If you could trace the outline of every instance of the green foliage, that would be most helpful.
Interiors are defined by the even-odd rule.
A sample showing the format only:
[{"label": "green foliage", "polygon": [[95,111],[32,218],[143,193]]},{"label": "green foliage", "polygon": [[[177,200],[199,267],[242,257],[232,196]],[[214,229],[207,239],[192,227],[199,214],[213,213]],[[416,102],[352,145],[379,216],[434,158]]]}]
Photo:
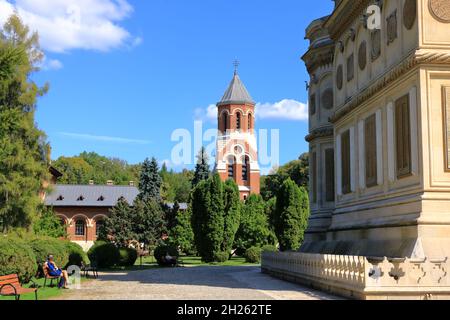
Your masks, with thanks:
[{"label": "green foliage", "polygon": [[224,230],[223,241],[222,245],[221,250],[229,255],[230,255],[233,248],[234,240],[240,224],[241,212],[241,205],[239,189],[236,183],[232,180],[227,180],[224,186]]},{"label": "green foliage", "polygon": [[81,267],[82,263],[86,264],[90,263],[87,255],[82,248],[82,247],[75,243],[68,241],[64,241],[64,244],[66,248],[66,250],[68,254],[68,258],[69,262],[67,263],[66,268],[69,266],[74,265],[80,267]]},{"label": "green foliage", "polygon": [[91,263],[96,263],[99,268],[109,268],[114,266],[119,263],[120,257],[119,249],[113,244],[103,241],[96,241],[90,249],[87,254]]},{"label": "green foliage", "polygon": [[130,241],[136,239],[133,221],[134,217],[133,208],[129,206],[125,199],[120,199],[117,203],[115,207],[110,210],[110,216],[105,219],[103,227],[99,231],[99,239],[107,241],[109,240],[115,243],[120,247],[127,247]]},{"label": "green foliage", "polygon": [[134,266],[135,263],[138,257],[138,254],[136,249],[130,248],[120,248],[119,251],[120,257],[119,261],[119,265],[127,267]]},{"label": "green foliage", "polygon": [[308,194],[305,188],[299,188],[293,180],[287,179],[278,191],[276,206],[275,223],[275,230],[280,246],[281,251],[297,250],[303,241],[305,229],[306,231],[309,215],[309,205]]},{"label": "green foliage", "polygon": [[248,248],[245,252],[244,257],[247,263],[260,263],[261,261],[261,255],[262,251],[261,248],[257,247],[250,247],[252,248]]},{"label": "green foliage", "polygon": [[202,146],[202,147],[197,156],[197,162],[195,170],[194,177],[192,181],[193,186],[197,186],[201,181],[207,180],[210,176],[210,171],[209,160],[205,147]]},{"label": "green foliage", "polygon": [[235,246],[238,255],[244,254],[246,250],[252,247],[261,247],[267,244],[273,244],[275,236],[271,230],[270,230],[268,218],[265,212],[265,204],[262,198],[257,195],[251,195],[243,206],[241,214],[241,222],[235,240]]},{"label": "green foliage", "polygon": [[276,196],[279,189],[285,180],[289,178],[292,180],[300,187],[308,188],[309,174],[309,153],[305,153],[300,156],[298,160],[295,160],[279,168],[273,173],[267,176],[261,177],[261,194],[266,201]]},{"label": "green foliage", "polygon": [[104,157],[94,152],[84,152],[79,155],[74,157],[59,157],[52,165],[64,174],[60,179],[58,183],[67,184],[88,184],[91,179],[97,184],[106,184],[108,180],[112,180],[115,185],[128,185],[131,180],[137,182],[139,177],[140,165],[131,165],[121,159]]},{"label": "green foliage", "polygon": [[47,260],[48,255],[53,255],[55,263],[58,267],[63,268],[68,264],[69,260],[69,253],[65,244],[65,242],[57,239],[46,237],[32,239],[29,243],[29,245],[33,251],[36,258],[36,262],[41,268],[43,263]]},{"label": "green foliage", "polygon": [[183,203],[187,203],[189,200],[190,194],[192,187],[193,172],[188,170],[184,170],[180,173],[177,173],[172,170],[168,172],[164,164],[161,170],[162,183],[161,190],[161,196],[164,201],[172,203],[176,202]]},{"label": "green foliage", "polygon": [[262,253],[263,252],[278,252],[278,248],[276,246],[272,245],[266,245],[261,248]]},{"label": "green foliage", "polygon": [[37,270],[36,257],[29,245],[27,245],[24,241],[17,239],[12,239],[5,237],[0,237],[0,276],[12,274],[18,274],[21,282],[28,282],[36,274]]},{"label": "green foliage", "polygon": [[147,201],[139,199],[135,201],[133,209],[133,229],[136,236],[136,240],[143,244],[148,248],[154,248],[162,241],[162,237],[167,231],[167,227],[165,219],[165,215],[161,204],[150,197]]},{"label": "green foliage", "polygon": [[164,244],[160,244],[155,248],[154,252],[154,256],[157,262],[160,266],[164,266],[166,265],[164,259],[167,255],[178,258],[179,257],[179,253],[177,248],[171,245]]},{"label": "green foliage", "polygon": [[214,255],[213,261],[219,263],[223,263],[229,260],[230,258],[230,254],[226,252],[215,252]]},{"label": "green foliage", "polygon": [[140,173],[139,189],[140,191],[139,198],[145,201],[152,199],[157,201],[161,200],[161,191],[162,179],[159,172],[159,167],[156,159],[153,157],[151,161],[147,158],[144,162],[142,166],[141,175]]},{"label": "green foliage", "polygon": [[39,47],[37,33],[30,34],[29,30],[17,16],[13,15],[6,23],[0,33],[0,64],[2,68],[0,82],[0,219],[0,230],[5,233],[13,228],[19,227],[28,228],[36,215],[40,203],[39,192],[48,174],[47,170],[49,147],[46,141],[45,134],[36,127],[34,116],[37,98],[47,92],[47,86],[41,87],[31,80],[32,73],[38,70],[37,65],[42,61],[43,55]]},{"label": "green foliage", "polygon": [[175,225],[169,233],[169,240],[170,244],[180,249],[184,254],[191,255],[195,253],[194,238],[194,234],[191,223],[192,215],[192,211],[190,207],[186,212],[178,211],[175,218],[176,222]]},{"label": "green foliage", "polygon": [[43,205],[40,216],[37,220],[33,225],[33,229],[34,233],[38,236],[46,236],[54,238],[61,238],[66,237],[66,227],[62,224],[60,219],[54,214],[53,208],[45,207]]}]

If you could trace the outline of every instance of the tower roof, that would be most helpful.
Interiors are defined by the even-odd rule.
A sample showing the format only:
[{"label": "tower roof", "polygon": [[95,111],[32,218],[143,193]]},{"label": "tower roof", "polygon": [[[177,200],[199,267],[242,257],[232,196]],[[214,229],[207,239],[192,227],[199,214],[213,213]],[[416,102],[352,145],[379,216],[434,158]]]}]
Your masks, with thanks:
[{"label": "tower roof", "polygon": [[236,70],[233,77],[233,78],[227,90],[218,105],[233,104],[242,104],[247,103],[254,104],[254,102],[247,90],[245,86],[242,82]]}]

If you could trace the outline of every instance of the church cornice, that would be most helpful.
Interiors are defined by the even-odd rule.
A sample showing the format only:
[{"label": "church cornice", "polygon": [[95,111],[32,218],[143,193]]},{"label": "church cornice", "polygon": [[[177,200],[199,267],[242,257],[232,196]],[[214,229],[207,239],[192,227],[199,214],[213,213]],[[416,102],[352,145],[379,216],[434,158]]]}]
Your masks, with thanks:
[{"label": "church cornice", "polygon": [[366,101],[405,74],[414,68],[423,65],[450,65],[450,52],[440,52],[425,50],[417,50],[409,55],[402,63],[398,65],[370,84],[357,95],[353,97],[347,102],[336,108],[338,111],[328,120],[332,123],[335,123],[352,111],[356,109]]},{"label": "church cornice", "polygon": [[323,127],[321,128],[315,129],[311,131],[311,133],[306,136],[305,139],[305,140],[309,143],[316,139],[326,137],[334,136],[334,131],[333,127]]}]

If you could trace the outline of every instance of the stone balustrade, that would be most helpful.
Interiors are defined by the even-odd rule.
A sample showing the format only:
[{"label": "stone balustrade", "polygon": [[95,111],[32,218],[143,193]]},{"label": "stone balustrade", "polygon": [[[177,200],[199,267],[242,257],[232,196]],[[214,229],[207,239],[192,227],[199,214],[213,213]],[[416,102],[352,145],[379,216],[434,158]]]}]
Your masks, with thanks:
[{"label": "stone balustrade", "polygon": [[362,299],[403,299],[407,298],[420,299],[450,298],[450,277],[448,273],[450,269],[450,262],[448,258],[415,260],[406,258],[402,259],[373,258],[353,256],[310,254],[292,252],[287,253],[263,253],[262,262],[262,271],[277,277],[348,297]]}]

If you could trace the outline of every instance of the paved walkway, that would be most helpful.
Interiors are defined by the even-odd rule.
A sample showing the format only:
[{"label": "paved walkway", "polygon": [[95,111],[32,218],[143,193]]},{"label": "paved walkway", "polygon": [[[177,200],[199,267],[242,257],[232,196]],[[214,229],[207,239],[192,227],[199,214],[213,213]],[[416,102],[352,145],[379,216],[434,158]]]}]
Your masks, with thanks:
[{"label": "paved walkway", "polygon": [[301,300],[338,299],[330,295],[276,279],[261,273],[259,267],[189,267],[185,268],[153,269],[140,271],[107,273],[101,273],[99,279],[82,284],[81,289],[67,291],[57,299],[78,300],[191,300]]}]

